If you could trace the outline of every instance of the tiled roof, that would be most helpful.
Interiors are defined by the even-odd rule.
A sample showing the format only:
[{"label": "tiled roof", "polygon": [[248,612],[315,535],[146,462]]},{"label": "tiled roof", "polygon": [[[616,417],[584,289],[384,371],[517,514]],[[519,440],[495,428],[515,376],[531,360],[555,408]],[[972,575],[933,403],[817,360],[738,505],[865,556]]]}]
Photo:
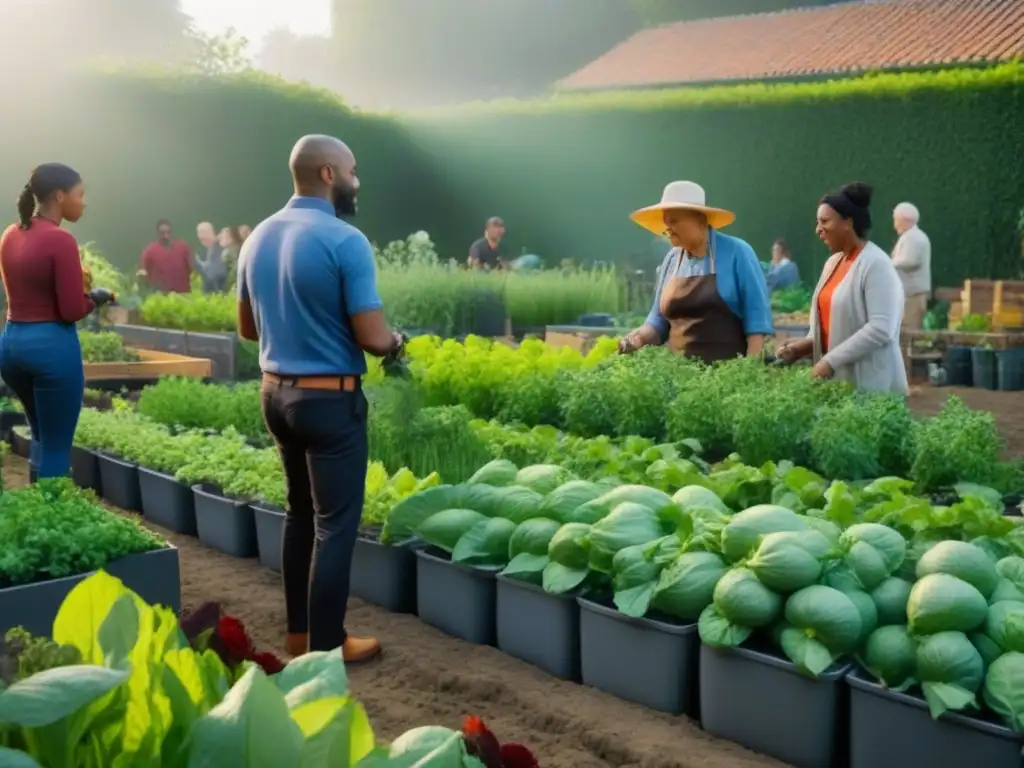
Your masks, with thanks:
[{"label": "tiled roof", "polygon": [[863,0],[821,7],[675,23],[641,31],[593,62],[556,84],[562,90],[605,89],[859,73],[868,70],[930,67],[1003,61],[1024,55],[1024,0]]}]

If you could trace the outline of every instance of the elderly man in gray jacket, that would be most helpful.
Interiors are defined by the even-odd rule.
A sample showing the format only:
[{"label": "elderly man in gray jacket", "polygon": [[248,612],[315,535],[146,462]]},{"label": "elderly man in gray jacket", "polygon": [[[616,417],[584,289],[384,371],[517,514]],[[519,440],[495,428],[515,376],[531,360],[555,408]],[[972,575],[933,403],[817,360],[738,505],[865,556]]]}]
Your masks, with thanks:
[{"label": "elderly man in gray jacket", "polygon": [[903,283],[905,299],[903,326],[911,331],[921,329],[932,289],[931,266],[931,246],[929,238],[919,227],[920,214],[916,206],[908,202],[902,202],[893,210],[894,226],[899,238],[892,252],[892,262]]}]

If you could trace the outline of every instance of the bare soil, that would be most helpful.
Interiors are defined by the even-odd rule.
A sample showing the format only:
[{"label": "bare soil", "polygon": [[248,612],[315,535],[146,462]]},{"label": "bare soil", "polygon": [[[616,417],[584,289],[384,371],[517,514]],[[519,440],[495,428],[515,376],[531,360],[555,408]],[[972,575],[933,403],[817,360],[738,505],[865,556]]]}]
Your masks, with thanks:
[{"label": "bare soil", "polygon": [[[427,626],[414,617],[392,614],[353,598],[348,614],[352,632],[379,637],[385,648],[384,658],[349,670],[354,691],[367,710],[379,738],[389,739],[417,725],[438,724],[458,728],[466,714],[480,714],[502,740],[519,741],[534,750],[544,768],[766,768],[783,764],[707,735],[685,717],[670,717],[582,686],[557,680],[495,649],[463,643]],[[235,559],[204,547],[195,538],[173,534],[146,523],[180,548],[183,606],[190,609],[213,600],[244,622],[259,648],[280,652],[284,641],[285,611],[279,577],[253,560]],[[938,411],[950,393],[960,395],[970,407],[992,410],[1007,442],[1007,456],[1024,456],[1024,393],[997,393],[971,389],[959,390],[923,387],[912,394],[910,401],[915,411],[925,415]],[[23,459],[10,457],[6,481],[11,488],[26,482],[27,468]]]}]

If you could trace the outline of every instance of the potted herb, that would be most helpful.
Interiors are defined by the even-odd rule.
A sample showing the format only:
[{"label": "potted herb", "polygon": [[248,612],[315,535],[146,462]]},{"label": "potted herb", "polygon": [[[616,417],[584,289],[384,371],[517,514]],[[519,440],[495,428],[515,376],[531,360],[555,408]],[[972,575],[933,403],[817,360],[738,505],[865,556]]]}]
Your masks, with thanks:
[{"label": "potted herb", "polygon": [[158,537],[129,520],[100,507],[91,493],[76,488],[70,480],[47,480],[0,494],[0,547],[4,554],[0,562],[0,633],[18,625],[36,634],[48,633],[64,597],[90,573],[101,568],[120,578],[148,600],[177,610],[180,603],[178,551]]}]

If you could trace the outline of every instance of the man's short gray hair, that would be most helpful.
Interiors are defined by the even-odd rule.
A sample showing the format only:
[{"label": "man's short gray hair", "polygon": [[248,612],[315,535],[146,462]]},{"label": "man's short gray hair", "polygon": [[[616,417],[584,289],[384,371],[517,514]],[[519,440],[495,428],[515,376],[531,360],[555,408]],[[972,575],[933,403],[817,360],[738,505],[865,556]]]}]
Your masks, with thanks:
[{"label": "man's short gray hair", "polygon": [[902,202],[894,208],[894,215],[911,223],[916,225],[920,219],[920,213],[918,208],[913,204],[909,202]]}]

